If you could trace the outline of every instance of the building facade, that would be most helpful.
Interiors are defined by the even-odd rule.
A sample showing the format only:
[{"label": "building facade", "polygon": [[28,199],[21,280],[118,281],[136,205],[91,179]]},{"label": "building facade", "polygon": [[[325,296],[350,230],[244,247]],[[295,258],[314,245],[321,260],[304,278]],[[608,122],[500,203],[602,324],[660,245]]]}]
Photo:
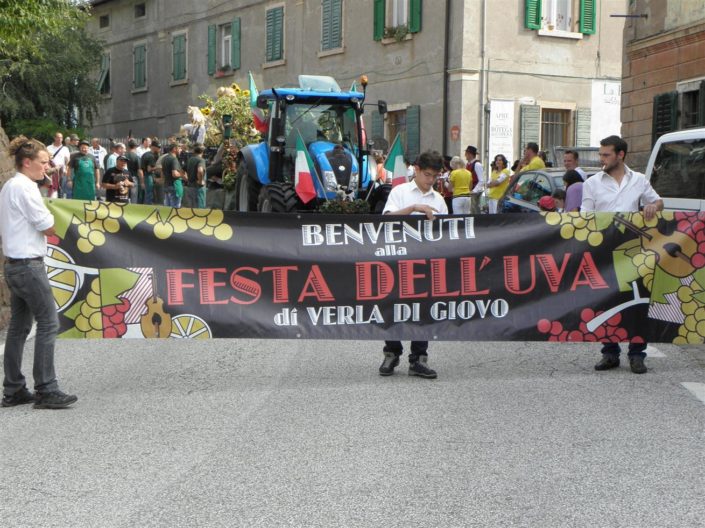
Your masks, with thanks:
[{"label": "building facade", "polygon": [[705,126],[705,3],[698,0],[632,0],[629,4],[629,13],[632,17],[626,22],[624,34],[623,99],[622,119],[623,123],[623,134],[630,146],[629,163],[639,169],[645,168],[652,145],[660,135],[671,131],[701,126]]},{"label": "building facade", "polygon": [[298,74],[331,75],[345,90],[362,74],[369,76],[368,102],[387,101],[389,112],[382,118],[371,106],[365,115],[368,133],[378,146],[389,143],[400,133],[409,157],[430,147],[451,155],[461,154],[467,144],[477,145],[484,157],[498,153],[517,159],[525,142],[534,141],[546,149],[558,145],[596,145],[602,136],[620,132],[620,110],[623,19],[609,15],[626,13],[628,0],[425,0],[235,0],[228,2],[177,0],[93,0],[92,32],[107,42],[98,84],[105,97],[92,131],[97,136],[138,136],[175,134],[187,119],[186,106],[198,104],[198,96],[234,82],[247,87],[247,73],[251,70],[259,89],[296,84]]}]

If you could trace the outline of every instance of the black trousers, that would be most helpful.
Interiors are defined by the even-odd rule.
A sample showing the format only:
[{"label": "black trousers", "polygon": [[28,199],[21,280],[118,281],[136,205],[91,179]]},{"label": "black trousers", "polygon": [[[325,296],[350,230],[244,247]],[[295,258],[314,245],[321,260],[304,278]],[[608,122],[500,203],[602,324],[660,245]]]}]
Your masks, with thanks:
[{"label": "black trousers", "polygon": [[[409,362],[414,363],[418,360],[420,356],[427,356],[428,341],[411,341],[411,351],[409,355]],[[385,341],[384,352],[391,352],[399,356],[401,356],[403,352],[403,347],[401,341]]]}]

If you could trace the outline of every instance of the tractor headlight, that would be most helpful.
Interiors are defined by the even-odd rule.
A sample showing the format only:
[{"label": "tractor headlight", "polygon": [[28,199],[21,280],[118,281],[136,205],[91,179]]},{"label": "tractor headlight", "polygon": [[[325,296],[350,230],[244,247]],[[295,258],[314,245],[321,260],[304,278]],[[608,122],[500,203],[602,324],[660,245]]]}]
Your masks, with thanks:
[{"label": "tractor headlight", "polygon": [[337,180],[334,171],[323,171],[323,175],[325,187],[327,191],[336,191],[338,187]]},{"label": "tractor headlight", "polygon": [[359,175],[357,172],[353,172],[350,177],[348,187],[348,189],[352,190],[356,190],[358,186],[359,179]]}]

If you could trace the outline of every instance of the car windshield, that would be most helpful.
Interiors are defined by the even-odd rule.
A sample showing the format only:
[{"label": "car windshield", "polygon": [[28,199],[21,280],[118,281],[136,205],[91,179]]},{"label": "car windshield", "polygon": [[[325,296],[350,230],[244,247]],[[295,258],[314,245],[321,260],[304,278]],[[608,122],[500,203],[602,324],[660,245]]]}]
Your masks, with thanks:
[{"label": "car windshield", "polygon": [[350,106],[336,104],[332,105],[326,104],[318,104],[308,105],[294,104],[286,106],[285,128],[287,148],[295,148],[298,135],[300,134],[306,144],[316,141],[325,141],[337,144],[342,144],[354,152],[357,152],[358,134],[355,109]]},{"label": "car windshield", "polygon": [[699,199],[703,198],[702,176],[705,172],[705,140],[701,139],[669,142],[662,144],[655,161],[650,181],[655,191],[662,196],[674,196]]}]

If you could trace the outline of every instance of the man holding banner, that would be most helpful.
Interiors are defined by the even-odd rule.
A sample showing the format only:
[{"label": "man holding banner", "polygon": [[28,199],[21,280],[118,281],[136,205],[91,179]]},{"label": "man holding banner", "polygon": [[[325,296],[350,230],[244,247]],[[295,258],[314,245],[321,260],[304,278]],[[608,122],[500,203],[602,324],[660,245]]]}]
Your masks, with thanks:
[{"label": "man holding banner", "polygon": [[[423,214],[430,220],[434,219],[434,214],[448,214],[447,206],[443,198],[437,191],[433,190],[433,185],[443,168],[443,158],[437,151],[426,151],[418,157],[415,167],[415,176],[412,181],[394,186],[390,193],[382,214],[405,215],[414,215]],[[409,375],[430,379],[436,378],[438,374],[427,366],[427,356],[428,341],[412,341],[409,359]],[[401,341],[385,341],[385,346],[383,350],[384,360],[378,371],[383,376],[391,376],[399,363],[399,359],[403,352]]]},{"label": "man holding banner", "polygon": [[[643,203],[643,217],[647,220],[653,219],[657,212],[663,210],[663,202],[644,175],[631,170],[624,162],[628,147],[627,142],[614,134],[600,141],[599,155],[602,165],[602,171],[587,179],[583,185],[581,211],[588,212],[598,211],[617,212],[637,212]],[[621,351],[618,343],[604,343],[602,349],[602,359],[594,366],[595,370],[602,371],[619,367],[620,363],[619,356]],[[647,373],[645,362],[647,342],[631,342],[628,353],[631,371],[637,374]]]}]

